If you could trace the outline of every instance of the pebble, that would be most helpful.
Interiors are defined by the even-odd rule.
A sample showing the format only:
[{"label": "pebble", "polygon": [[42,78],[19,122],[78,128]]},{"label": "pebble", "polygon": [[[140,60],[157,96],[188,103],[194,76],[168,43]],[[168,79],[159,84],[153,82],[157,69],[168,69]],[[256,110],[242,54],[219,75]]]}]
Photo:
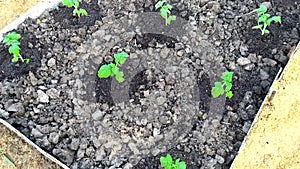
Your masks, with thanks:
[{"label": "pebble", "polygon": [[37,98],[39,102],[44,103],[49,103],[49,96],[42,91],[43,90],[39,90],[37,91],[38,97],[39,98]]},{"label": "pebble", "polygon": [[251,61],[247,58],[243,57],[239,57],[241,58],[238,58],[237,63],[242,66],[244,66],[251,63]]},{"label": "pebble", "polygon": [[54,58],[50,58],[47,63],[48,67],[54,67],[56,64],[56,60]]}]

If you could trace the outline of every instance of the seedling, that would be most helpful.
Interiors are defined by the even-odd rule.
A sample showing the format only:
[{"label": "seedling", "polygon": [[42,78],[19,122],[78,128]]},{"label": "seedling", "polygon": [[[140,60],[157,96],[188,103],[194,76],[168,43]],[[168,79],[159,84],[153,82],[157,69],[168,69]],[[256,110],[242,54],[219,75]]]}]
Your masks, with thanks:
[{"label": "seedling", "polygon": [[21,50],[19,46],[20,44],[19,40],[21,37],[21,35],[14,32],[13,32],[11,33],[10,33],[5,37],[3,41],[5,44],[5,45],[9,46],[9,53],[13,55],[12,62],[14,63],[19,61],[19,59],[23,62],[27,63],[26,64],[30,63],[30,59],[23,59],[23,58],[20,53],[20,49]]},{"label": "seedling", "polygon": [[73,14],[73,15],[77,15],[79,17],[83,15],[88,16],[88,14],[86,10],[82,8],[79,8],[80,4],[78,0],[62,0],[62,4],[68,7],[69,8],[74,7]]},{"label": "seedling", "polygon": [[121,71],[119,71],[119,66],[125,63],[126,59],[128,58],[128,54],[125,52],[120,52],[122,53],[114,54],[115,63],[105,64],[107,65],[102,65],[98,71],[98,77],[101,78],[106,78],[115,76],[117,81],[120,83],[124,82],[124,73]]},{"label": "seedling", "polygon": [[281,17],[279,16],[272,16],[271,18],[271,15],[266,13],[267,11],[267,7],[263,5],[261,5],[257,12],[259,17],[258,21],[258,25],[251,28],[254,29],[260,29],[261,31],[261,35],[268,34],[271,32],[268,30],[267,31],[267,26],[271,26],[269,25],[274,21],[276,23],[282,24],[281,23]]},{"label": "seedling", "polygon": [[167,0],[161,0],[157,2],[155,6],[155,8],[156,10],[160,8],[160,13],[162,17],[163,18],[165,19],[165,23],[166,25],[170,25],[171,23],[171,21],[175,21],[176,20],[176,16],[175,15],[171,15],[171,11],[173,7],[169,4],[167,4]]},{"label": "seedling", "polygon": [[186,163],[181,161],[180,163],[180,159],[178,159],[174,162],[170,154],[167,154],[166,157],[161,157],[160,160],[161,166],[165,168],[166,169],[186,169]]},{"label": "seedling", "polygon": [[0,151],[0,156],[2,156],[3,160],[13,167],[16,168],[16,165],[5,155],[5,151],[3,150]]},{"label": "seedling", "polygon": [[[219,96],[224,94],[226,91],[226,97],[228,98],[232,98],[233,96],[233,94],[231,90],[232,86],[232,80],[233,72],[225,72],[223,76],[221,76],[222,81],[220,82],[215,82],[214,86],[211,91],[212,96],[214,97],[212,98],[216,98],[219,97]],[[224,88],[225,86],[225,90]]]}]

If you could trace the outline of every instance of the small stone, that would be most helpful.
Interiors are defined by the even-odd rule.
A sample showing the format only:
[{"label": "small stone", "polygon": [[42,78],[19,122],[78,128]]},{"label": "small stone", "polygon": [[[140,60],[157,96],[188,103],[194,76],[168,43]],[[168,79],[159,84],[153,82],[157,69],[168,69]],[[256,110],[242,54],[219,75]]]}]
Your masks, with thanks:
[{"label": "small stone", "polygon": [[171,74],[169,74],[166,78],[166,83],[170,85],[176,84],[175,83],[175,78],[176,80],[175,75]]},{"label": "small stone", "polygon": [[249,64],[245,66],[244,65],[244,69],[250,71],[254,69],[255,68],[255,64]]},{"label": "small stone", "polygon": [[166,102],[166,98],[164,97],[158,97],[157,99],[157,103],[158,105],[162,105]]},{"label": "small stone", "polygon": [[53,149],[52,153],[65,163],[68,165],[69,165],[73,162],[74,158],[74,152],[68,150],[60,149]]},{"label": "small stone", "polygon": [[38,98],[37,98],[39,102],[44,103],[48,103],[49,101],[49,96],[45,94],[42,90],[38,90],[37,92],[38,96]]},{"label": "small stone", "polygon": [[38,80],[32,72],[30,70],[29,75],[29,79],[31,83],[33,86],[37,85]]},{"label": "small stone", "polygon": [[35,138],[39,138],[43,136],[43,134],[38,130],[34,128],[31,130],[31,135],[35,137]]},{"label": "small stone", "polygon": [[260,78],[263,80],[265,80],[269,78],[269,74],[265,71],[262,69],[260,71]]},{"label": "small stone", "polygon": [[113,61],[114,60],[113,57],[109,56],[105,56],[104,60],[106,61],[104,62],[108,62],[108,63]]},{"label": "small stone", "polygon": [[160,116],[159,118],[159,122],[164,125],[169,123],[169,120],[167,116]]},{"label": "small stone", "polygon": [[163,48],[161,51],[160,55],[163,59],[167,58],[170,51],[171,50],[167,48]]},{"label": "small stone", "polygon": [[242,44],[241,46],[240,44],[240,50],[239,48],[241,55],[245,56],[247,51],[248,51],[248,47],[246,45]]},{"label": "small stone", "polygon": [[182,57],[184,53],[184,51],[183,50],[179,50],[178,52],[177,50],[177,56]]},{"label": "small stone", "polygon": [[101,112],[98,108],[92,115],[93,120],[98,120],[96,121],[101,120],[102,120],[102,119],[105,114],[106,113],[102,111]]},{"label": "small stone", "polygon": [[72,150],[77,150],[79,146],[80,142],[81,141],[77,138],[73,138],[70,144],[69,143],[69,148]]},{"label": "small stone", "polygon": [[274,66],[278,63],[277,62],[271,59],[267,58],[263,58],[262,60],[266,65],[274,67],[272,66]]},{"label": "small stone", "polygon": [[105,33],[105,30],[101,30],[103,29],[97,31],[92,34],[93,38],[100,38],[104,37]]},{"label": "small stone", "polygon": [[58,89],[52,88],[48,90],[47,89],[46,94],[51,98],[59,98],[59,91],[57,90]]},{"label": "small stone", "polygon": [[55,132],[52,133],[51,132],[48,139],[51,143],[56,144],[59,142],[59,134]]},{"label": "small stone", "polygon": [[76,37],[72,37],[71,36],[70,41],[76,43],[81,43],[81,38],[77,36]]},{"label": "small stone", "polygon": [[247,133],[251,126],[251,123],[247,122],[246,121],[242,129],[244,133]]},{"label": "small stone", "polygon": [[0,108],[0,117],[5,117],[3,118],[8,119],[9,117],[9,113],[6,111]]},{"label": "small stone", "polygon": [[48,67],[52,67],[56,65],[56,60],[54,58],[50,58],[52,59],[49,59],[47,63]]},{"label": "small stone", "polygon": [[128,145],[128,146],[132,152],[136,155],[140,154],[140,153],[135,144],[130,142]]},{"label": "small stone", "polygon": [[237,63],[242,66],[244,66],[251,63],[251,61],[247,58],[243,57],[239,57],[241,58],[238,58]]},{"label": "small stone", "polygon": [[223,164],[225,161],[225,159],[221,156],[217,154],[216,154],[215,158],[219,164]]},{"label": "small stone", "polygon": [[24,113],[25,111],[24,107],[22,103],[15,103],[11,105],[7,108],[8,113],[9,112],[15,112]]}]

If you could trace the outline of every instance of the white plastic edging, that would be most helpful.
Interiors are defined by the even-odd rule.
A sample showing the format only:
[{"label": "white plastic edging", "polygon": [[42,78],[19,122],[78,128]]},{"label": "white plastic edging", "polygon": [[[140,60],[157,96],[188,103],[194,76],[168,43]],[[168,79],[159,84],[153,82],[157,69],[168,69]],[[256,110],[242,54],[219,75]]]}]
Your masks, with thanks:
[{"label": "white plastic edging", "polygon": [[256,114],[255,118],[252,123],[250,128],[247,133],[247,134],[242,143],[237,154],[236,155],[233,162],[232,163],[230,169],[233,169],[235,162],[236,162],[239,155],[243,150],[245,146],[245,145],[250,133],[252,130],[255,124],[257,123],[259,115],[261,114],[262,109],[264,106],[266,101],[269,97],[269,95],[273,92],[271,92],[275,83],[276,82],[281,79],[283,75],[286,71],[290,63],[293,59],[297,52],[300,52],[300,42],[299,42],[295,50],[292,54],[291,57],[288,62],[284,68],[283,70],[281,67],[275,78],[265,98],[259,109],[257,114]]},{"label": "white plastic edging", "polygon": [[27,143],[32,146],[39,151],[39,152],[50,160],[57,164],[64,169],[70,169],[69,167],[62,163],[54,157],[43,150],[38,146],[35,144],[24,135],[21,133],[7,122],[4,120],[0,118],[0,123],[4,125],[8,128]]},{"label": "white plastic edging", "polygon": [[26,12],[21,15],[15,20],[8,25],[6,26],[1,30],[0,31],[0,40],[1,42],[3,38],[3,34],[13,30],[13,29],[17,29],[18,25],[19,25],[24,22],[27,18],[31,18],[35,19],[41,15],[44,11],[54,9],[52,8],[56,8],[61,1],[62,0],[41,0],[38,4],[33,7]]}]

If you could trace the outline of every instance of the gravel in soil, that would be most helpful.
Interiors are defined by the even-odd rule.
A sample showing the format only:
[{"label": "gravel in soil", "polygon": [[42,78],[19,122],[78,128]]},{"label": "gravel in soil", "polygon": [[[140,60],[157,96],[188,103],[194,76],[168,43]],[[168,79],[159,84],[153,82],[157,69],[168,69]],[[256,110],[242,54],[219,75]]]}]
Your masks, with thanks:
[{"label": "gravel in soil", "polygon": [[[295,45],[299,38],[299,30],[296,26],[299,19],[299,5],[291,2],[286,4],[272,3],[271,14],[283,15],[286,19],[281,26],[275,24],[270,27],[271,35],[261,37],[257,31],[250,28],[256,24],[256,15],[235,16],[246,14],[257,8],[261,2],[255,1],[193,1],[171,1],[178,18],[171,26],[164,26],[160,13],[154,12],[154,1],[127,1],[120,3],[116,1],[85,1],[83,5],[87,11],[92,11],[90,17],[63,19],[72,13],[62,6],[51,12],[46,12],[36,20],[28,20],[15,31],[23,35],[22,42],[24,50],[28,50],[24,55],[32,59],[31,67],[10,63],[10,57],[7,53],[7,48],[2,46],[0,52],[3,56],[0,74],[0,113],[0,117],[5,119],[40,146],[72,168],[159,168],[159,157],[168,153],[187,162],[188,168],[228,168],[241,144],[264,97],[279,68],[285,65],[288,59],[286,55],[291,46]],[[120,84],[114,79],[97,79],[97,72],[100,66],[113,61],[113,54],[122,51],[129,53],[130,57],[120,68],[125,74],[125,82]],[[214,81],[218,81],[225,70],[234,71],[233,84],[234,97],[229,101],[224,98],[212,99],[209,93]]]}]

